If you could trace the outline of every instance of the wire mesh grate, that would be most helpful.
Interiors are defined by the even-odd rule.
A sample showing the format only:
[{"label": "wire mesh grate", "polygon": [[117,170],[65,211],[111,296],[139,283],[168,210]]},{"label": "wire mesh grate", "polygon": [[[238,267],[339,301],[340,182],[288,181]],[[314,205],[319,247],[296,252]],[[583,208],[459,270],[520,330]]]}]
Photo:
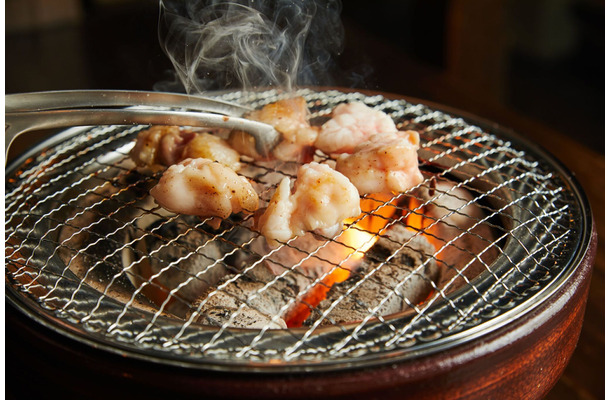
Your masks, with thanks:
[{"label": "wire mesh grate", "polygon": [[[426,105],[365,94],[306,90],[296,93],[306,99],[313,121],[323,121],[340,102],[361,101],[392,116],[399,129],[416,129],[421,136],[420,165],[425,181],[408,192],[389,197],[361,196],[366,208],[358,219],[346,222],[344,232],[367,233],[373,248],[363,242],[349,243],[337,237],[290,241],[275,249],[264,247],[249,215],[233,215],[214,228],[204,219],[172,214],[159,207],[147,193],[162,173],[137,169],[128,156],[135,137],[146,126],[71,128],[69,134],[11,166],[6,172],[5,219],[6,279],[9,299],[27,312],[50,323],[57,330],[116,352],[207,368],[329,368],[395,356],[412,357],[442,348],[495,329],[546,297],[567,273],[582,233],[582,208],[568,181],[551,161],[502,133]],[[244,159],[241,173],[255,184],[263,202],[268,202],[282,177],[295,178],[298,162],[269,163]],[[258,107],[287,96],[273,91],[258,93],[226,93],[219,98]],[[244,312],[266,316],[247,329],[234,326]],[[301,315],[297,324],[281,326],[288,315]],[[316,152],[317,162],[332,163],[329,157]],[[274,270],[274,275],[260,276],[262,265]],[[340,272],[349,276],[342,281],[327,280]],[[312,278],[305,267],[324,270]],[[220,298],[227,307],[209,306]],[[348,319],[354,309],[361,313],[356,320]]]}]

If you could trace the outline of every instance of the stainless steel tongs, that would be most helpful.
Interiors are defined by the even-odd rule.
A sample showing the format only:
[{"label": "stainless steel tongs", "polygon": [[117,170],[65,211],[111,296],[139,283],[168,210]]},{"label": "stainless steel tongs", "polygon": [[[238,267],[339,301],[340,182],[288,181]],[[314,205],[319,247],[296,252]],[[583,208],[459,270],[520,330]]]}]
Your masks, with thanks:
[{"label": "stainless steel tongs", "polygon": [[42,129],[58,128],[76,126],[152,124],[234,129],[246,132],[254,137],[257,151],[263,155],[267,155],[280,139],[280,134],[270,125],[242,118],[243,114],[252,110],[247,107],[201,96],[159,92],[102,90],[77,90],[75,91],[56,91],[10,94],[5,96],[5,157],[13,140],[21,134]]}]

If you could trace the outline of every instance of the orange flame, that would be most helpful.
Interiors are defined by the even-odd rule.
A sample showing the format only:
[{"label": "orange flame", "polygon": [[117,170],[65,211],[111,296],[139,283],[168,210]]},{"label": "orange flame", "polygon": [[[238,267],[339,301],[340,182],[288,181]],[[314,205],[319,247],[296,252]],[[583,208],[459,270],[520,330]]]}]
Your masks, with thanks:
[{"label": "orange flame", "polygon": [[422,202],[415,198],[411,197],[408,202],[408,209],[406,217],[406,224],[408,228],[418,232],[422,231],[426,231],[432,222],[432,219],[426,216],[425,211],[423,206],[422,208]]},{"label": "orange flame", "polygon": [[[336,268],[318,284],[314,286],[288,314],[285,319],[288,327],[300,327],[309,316],[312,309],[325,299],[328,292],[334,284],[342,282],[349,278],[352,271],[358,266],[367,250],[371,248],[387,228],[389,223],[393,221],[399,209],[390,196],[375,195],[361,200],[362,213],[358,219],[345,221],[349,224],[354,223],[337,238],[338,242],[345,244],[345,257],[349,257],[341,266]],[[414,198],[408,198],[407,209],[402,211],[405,223],[410,230],[427,234],[433,218],[426,216],[422,202]],[[426,236],[434,245],[433,237]]]},{"label": "orange flame", "polygon": [[321,301],[325,299],[328,292],[333,285],[344,281],[350,277],[351,271],[358,266],[367,250],[371,248],[386,228],[387,224],[396,212],[395,204],[390,202],[392,197],[377,195],[373,197],[366,198],[361,200],[361,207],[362,213],[359,218],[345,221],[349,224],[354,224],[340,234],[336,241],[344,244],[346,261],[340,266],[336,268],[319,283],[314,286],[301,300],[285,318],[288,327],[297,327],[302,325],[309,315],[312,308],[317,306]]}]

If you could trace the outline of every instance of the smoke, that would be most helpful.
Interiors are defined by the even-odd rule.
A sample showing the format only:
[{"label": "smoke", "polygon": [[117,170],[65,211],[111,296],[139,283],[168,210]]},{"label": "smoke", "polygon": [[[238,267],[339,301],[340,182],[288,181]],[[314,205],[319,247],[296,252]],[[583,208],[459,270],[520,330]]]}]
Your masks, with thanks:
[{"label": "smoke", "polygon": [[300,85],[329,85],[333,82],[332,72],[336,66],[334,59],[341,52],[343,44],[343,27],[340,20],[341,4],[339,0],[276,0],[208,1],[160,0],[159,35],[160,44],[174,66],[176,80],[180,82],[187,93],[200,93],[211,90],[234,89],[248,90],[271,86],[291,90]]}]

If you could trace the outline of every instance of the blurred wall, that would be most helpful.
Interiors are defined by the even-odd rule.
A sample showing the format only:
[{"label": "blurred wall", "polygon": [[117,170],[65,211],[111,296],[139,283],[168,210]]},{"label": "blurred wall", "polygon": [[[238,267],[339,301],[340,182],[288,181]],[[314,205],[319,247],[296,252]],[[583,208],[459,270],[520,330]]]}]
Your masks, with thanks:
[{"label": "blurred wall", "polygon": [[[516,111],[569,135],[575,136],[597,151],[604,152],[604,2],[599,0],[386,0],[375,2],[360,0],[344,0],[342,13],[346,36],[336,80],[338,85],[392,92],[425,99],[483,114],[486,107],[502,107]],[[60,89],[103,88],[151,90],[156,82],[171,79],[172,67],[159,45],[157,36],[158,0],[6,0],[6,19],[5,71],[7,92]]]}]

